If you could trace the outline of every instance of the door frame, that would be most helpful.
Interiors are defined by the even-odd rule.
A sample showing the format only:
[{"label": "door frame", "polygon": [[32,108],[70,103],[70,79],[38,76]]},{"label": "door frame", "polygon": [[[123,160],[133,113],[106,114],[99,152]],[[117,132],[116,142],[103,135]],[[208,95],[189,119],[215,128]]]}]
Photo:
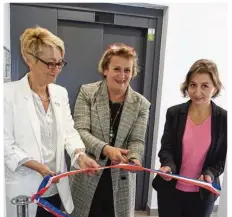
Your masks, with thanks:
[{"label": "door frame", "polygon": [[[163,19],[163,9],[156,9],[125,5],[118,4],[102,3],[37,3],[11,3],[11,5],[20,5],[50,8],[57,9],[57,20],[63,20],[76,21],[105,24],[135,27],[142,28],[150,28],[155,29],[155,37],[153,41],[147,39],[146,47],[145,70],[143,94],[151,103],[149,119],[148,121],[146,146],[143,165],[148,168],[151,168],[151,163],[155,117],[157,96],[158,87],[160,54]],[[148,199],[148,192],[149,188],[150,174],[146,172],[142,172],[142,185],[138,193],[139,197],[136,198],[136,210],[146,210],[146,207]],[[96,21],[96,13],[102,15],[107,14],[110,16],[114,15],[114,22],[107,22],[107,20]],[[13,80],[17,80],[20,78],[13,78]]]}]

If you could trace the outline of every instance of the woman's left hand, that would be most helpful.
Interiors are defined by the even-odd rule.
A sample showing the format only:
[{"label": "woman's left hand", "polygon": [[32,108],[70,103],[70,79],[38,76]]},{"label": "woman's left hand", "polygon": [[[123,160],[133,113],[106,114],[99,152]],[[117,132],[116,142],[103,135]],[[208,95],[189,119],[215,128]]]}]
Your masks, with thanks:
[{"label": "woman's left hand", "polygon": [[202,174],[199,179],[199,180],[209,182],[207,183],[212,183],[213,181],[211,177],[212,176],[206,175],[204,175]]},{"label": "woman's left hand", "polygon": [[[139,160],[135,159],[131,159],[130,162],[134,164],[134,166],[142,166]],[[135,172],[140,171],[140,170],[133,169],[135,170],[126,170],[129,172],[133,172],[131,173]]]},{"label": "woman's left hand", "polygon": [[137,166],[142,166],[139,160],[135,159],[131,159],[133,160],[129,160],[132,162]]}]

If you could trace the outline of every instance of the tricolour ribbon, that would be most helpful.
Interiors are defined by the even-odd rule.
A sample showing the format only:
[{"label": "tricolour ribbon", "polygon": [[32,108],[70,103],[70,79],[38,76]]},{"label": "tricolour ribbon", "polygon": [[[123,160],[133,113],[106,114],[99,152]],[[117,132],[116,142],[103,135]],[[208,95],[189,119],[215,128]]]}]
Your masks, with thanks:
[{"label": "tricolour ribbon", "polygon": [[215,183],[207,183],[207,182],[196,179],[186,177],[169,173],[166,173],[159,170],[150,169],[139,166],[132,164],[125,164],[121,163],[119,164],[96,168],[90,168],[71,171],[67,172],[54,176],[46,176],[41,183],[36,194],[32,195],[32,196],[31,200],[39,206],[43,208],[57,217],[69,217],[69,216],[51,204],[43,198],[41,196],[47,191],[51,184],[55,182],[64,177],[80,173],[93,171],[98,170],[111,169],[116,168],[123,169],[131,171],[146,171],[152,173],[156,173],[166,177],[169,177],[178,180],[182,181],[182,182],[198,186],[206,189],[219,196],[220,194],[220,187]]}]

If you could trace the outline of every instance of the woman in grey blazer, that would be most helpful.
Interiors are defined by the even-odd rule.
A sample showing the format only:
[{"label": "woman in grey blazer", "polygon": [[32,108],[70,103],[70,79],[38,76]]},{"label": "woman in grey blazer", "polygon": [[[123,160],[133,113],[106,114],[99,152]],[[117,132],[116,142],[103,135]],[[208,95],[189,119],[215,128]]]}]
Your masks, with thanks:
[{"label": "woman in grey blazer", "polygon": [[[76,103],[74,114],[75,127],[78,131],[82,139],[86,146],[87,153],[99,163],[102,167],[114,163],[133,161],[137,165],[141,165],[144,149],[145,135],[149,113],[150,102],[138,93],[133,90],[129,85],[132,78],[136,76],[137,72],[137,56],[134,49],[124,44],[112,44],[104,53],[99,63],[99,72],[103,75],[104,79],[95,83],[82,85]],[[136,174],[120,169],[108,169],[100,172],[95,176],[90,176],[83,174],[70,177],[75,209],[71,216],[86,217],[134,217],[134,209],[136,185]]]}]

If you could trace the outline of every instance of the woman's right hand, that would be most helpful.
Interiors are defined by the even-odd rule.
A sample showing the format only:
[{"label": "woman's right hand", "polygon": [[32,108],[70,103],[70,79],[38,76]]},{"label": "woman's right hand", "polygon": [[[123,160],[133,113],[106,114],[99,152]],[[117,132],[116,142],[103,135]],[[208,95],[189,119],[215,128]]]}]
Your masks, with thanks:
[{"label": "woman's right hand", "polygon": [[48,175],[49,175],[53,176],[57,174],[53,171],[49,169],[49,167],[43,164],[40,164],[38,169],[36,170],[44,177]]},{"label": "woman's right hand", "polygon": [[123,149],[110,146],[111,145],[106,145],[103,150],[103,154],[111,159],[112,162],[116,162],[121,163],[121,162],[126,163],[128,163],[128,160],[126,156],[128,154],[128,150],[127,149]]},{"label": "woman's right hand", "polygon": [[[171,173],[171,167],[168,166],[164,166],[159,169],[161,172],[167,173]],[[169,181],[173,178],[169,177],[168,177],[164,175],[159,174],[164,180]]]},{"label": "woman's right hand", "polygon": [[[57,174],[55,172],[49,169],[49,167],[43,164],[40,164],[40,165],[37,171],[38,172],[44,177],[46,177],[48,175],[54,176]],[[58,180],[53,183],[59,183],[59,178]]]},{"label": "woman's right hand", "polygon": [[34,170],[41,174],[42,177],[44,177],[48,175],[49,175],[53,176],[57,174],[53,171],[49,169],[49,167],[34,160],[31,160],[26,162],[25,161],[24,166],[25,166]]}]

